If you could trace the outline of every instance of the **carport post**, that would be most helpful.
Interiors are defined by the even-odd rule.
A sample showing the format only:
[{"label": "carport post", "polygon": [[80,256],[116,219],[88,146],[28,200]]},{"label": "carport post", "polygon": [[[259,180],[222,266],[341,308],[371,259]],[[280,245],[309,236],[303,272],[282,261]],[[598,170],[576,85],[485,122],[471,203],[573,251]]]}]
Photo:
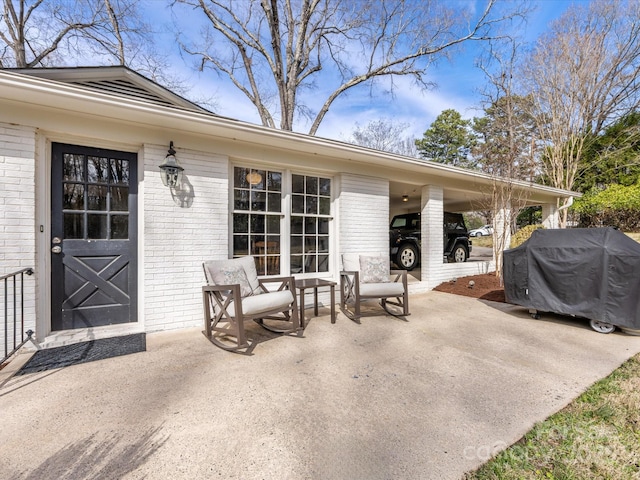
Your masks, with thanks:
[{"label": "carport post", "polygon": [[421,281],[426,282],[428,288],[434,287],[439,272],[443,267],[443,252],[444,246],[443,241],[443,223],[444,219],[443,202],[443,187],[436,185],[427,185],[422,187],[421,194],[421,239],[422,244],[421,253]]}]

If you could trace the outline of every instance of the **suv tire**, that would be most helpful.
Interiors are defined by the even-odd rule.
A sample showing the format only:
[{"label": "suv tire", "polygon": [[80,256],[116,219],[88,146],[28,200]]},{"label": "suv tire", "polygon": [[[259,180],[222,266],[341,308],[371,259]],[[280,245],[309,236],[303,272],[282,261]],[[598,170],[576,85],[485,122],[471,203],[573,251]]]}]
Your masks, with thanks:
[{"label": "suv tire", "polygon": [[449,263],[462,263],[467,261],[468,255],[466,248],[462,245],[457,245],[454,249],[452,253],[449,258]]},{"label": "suv tire", "polygon": [[409,271],[413,270],[417,266],[418,260],[418,251],[416,247],[410,244],[405,244],[400,247],[397,254],[395,263],[402,269]]}]

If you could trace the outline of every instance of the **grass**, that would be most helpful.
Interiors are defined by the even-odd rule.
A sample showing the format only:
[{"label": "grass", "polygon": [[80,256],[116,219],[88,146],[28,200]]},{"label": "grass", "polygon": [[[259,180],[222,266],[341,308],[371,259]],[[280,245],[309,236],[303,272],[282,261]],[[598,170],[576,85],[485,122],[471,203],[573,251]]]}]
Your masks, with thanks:
[{"label": "grass", "polygon": [[640,354],[627,361],[608,377],[596,383],[564,409],[537,425],[515,444],[500,453],[477,470],[466,474],[464,480],[542,479],[561,480],[603,479],[619,480],[640,478]]}]

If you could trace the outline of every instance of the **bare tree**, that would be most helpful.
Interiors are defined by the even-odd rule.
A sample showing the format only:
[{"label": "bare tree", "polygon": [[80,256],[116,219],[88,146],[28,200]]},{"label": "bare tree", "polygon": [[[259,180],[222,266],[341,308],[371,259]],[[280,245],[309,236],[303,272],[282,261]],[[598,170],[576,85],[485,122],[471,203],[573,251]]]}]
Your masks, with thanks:
[{"label": "bare tree", "polygon": [[533,151],[534,141],[534,123],[527,111],[528,99],[515,94],[514,72],[517,64],[519,43],[515,38],[492,46],[486,59],[480,61],[478,66],[482,69],[488,79],[488,87],[484,94],[485,102],[485,117],[475,120],[475,130],[482,135],[474,152],[483,169],[492,175],[492,186],[485,196],[486,200],[481,202],[482,209],[489,209],[493,214],[493,251],[496,264],[496,275],[501,279],[502,269],[503,251],[508,248],[512,227],[521,208],[525,206],[527,200],[525,191],[516,185],[516,180],[530,179],[535,156]]},{"label": "bare tree", "polygon": [[[550,32],[539,39],[523,70],[527,87],[534,97],[539,132],[546,146],[543,162],[545,177],[551,186],[569,190],[573,189],[585,147],[608,125],[640,106],[640,3],[636,0],[595,0],[587,4],[572,5],[559,20],[552,24]],[[561,207],[560,224],[566,226],[567,210]]]},{"label": "bare tree", "polygon": [[382,151],[390,152],[413,157],[417,157],[417,152],[414,139],[405,135],[405,131],[410,125],[406,123],[397,123],[392,120],[379,119],[371,121],[363,127],[356,123],[356,127],[352,130],[351,137],[345,140],[350,143]]},{"label": "bare tree", "polygon": [[[183,50],[199,58],[199,69],[210,67],[229,78],[233,83],[255,106],[264,125],[275,128],[279,118],[279,128],[293,131],[295,113],[308,116],[311,121],[310,134],[314,135],[334,101],[350,89],[383,77],[410,76],[425,89],[433,85],[426,77],[427,68],[437,59],[447,54],[463,42],[485,40],[491,36],[493,27],[516,14],[501,14],[496,6],[496,0],[487,0],[485,7],[479,14],[463,7],[462,3],[450,3],[437,0],[414,2],[399,0],[379,0],[374,2],[365,0],[248,0],[239,4],[233,0],[175,0],[174,3],[202,12],[206,19],[206,26],[198,41],[182,40]],[[326,93],[317,112],[311,110],[309,97],[301,98],[307,90],[317,89],[316,80],[320,71],[328,72],[323,77]]]},{"label": "bare tree", "polygon": [[188,94],[184,81],[172,73],[167,57],[156,49],[153,29],[145,20],[136,0],[3,0],[0,12],[0,68],[27,68],[82,65],[90,61],[92,65],[125,65],[183,95]]}]

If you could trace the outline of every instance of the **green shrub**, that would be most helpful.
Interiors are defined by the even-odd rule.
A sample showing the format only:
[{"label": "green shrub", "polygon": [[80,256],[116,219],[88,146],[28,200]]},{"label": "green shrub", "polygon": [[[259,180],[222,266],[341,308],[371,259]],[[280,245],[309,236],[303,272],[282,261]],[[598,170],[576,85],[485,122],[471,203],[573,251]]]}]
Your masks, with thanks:
[{"label": "green shrub", "polygon": [[572,211],[579,214],[579,227],[591,227],[614,226],[624,231],[633,232],[640,232],[640,184],[628,186],[613,184],[602,190],[591,190],[581,198],[577,199],[572,207]]},{"label": "green shrub", "polygon": [[544,229],[545,227],[539,223],[534,225],[529,225],[525,226],[518,230],[515,234],[511,236],[510,248],[514,248],[517,247],[529,239],[533,232],[538,229]]}]

